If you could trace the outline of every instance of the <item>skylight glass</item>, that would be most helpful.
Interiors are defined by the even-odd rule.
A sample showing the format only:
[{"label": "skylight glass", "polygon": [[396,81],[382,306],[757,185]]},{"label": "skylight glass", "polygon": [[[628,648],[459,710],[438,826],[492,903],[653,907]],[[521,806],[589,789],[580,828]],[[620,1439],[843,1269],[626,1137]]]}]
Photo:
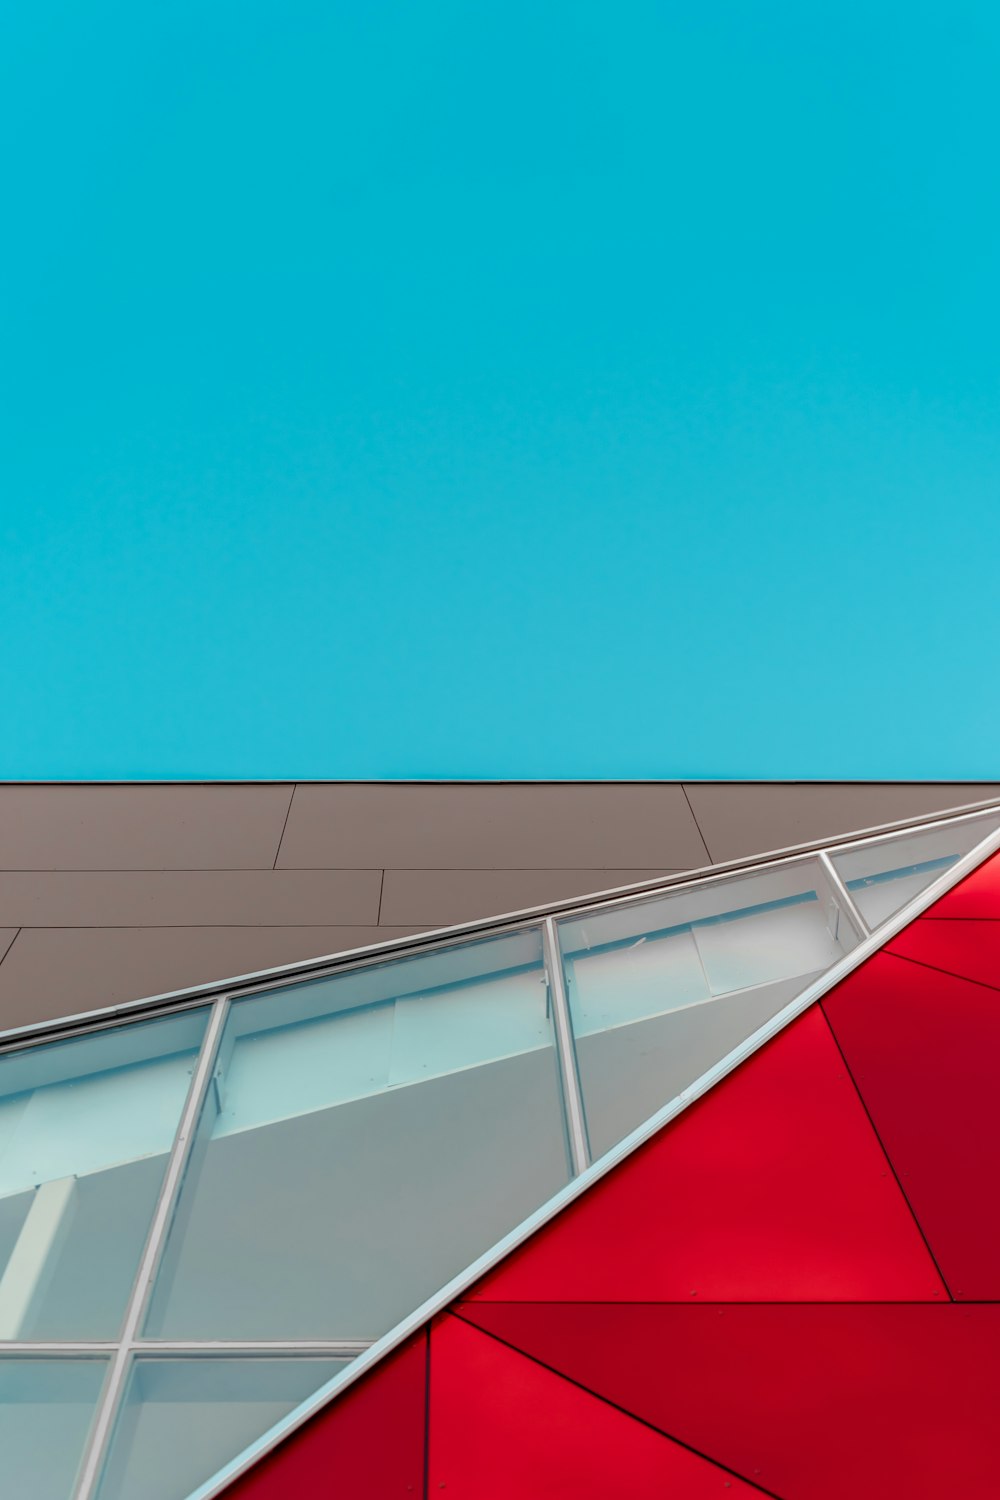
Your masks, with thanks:
[{"label": "skylight glass", "polygon": [[540,932],[535,928],[236,1002],[232,1007],[146,1328],[152,1338],[375,1340],[566,1183],[570,1174],[559,1076]]},{"label": "skylight glass", "polygon": [[856,944],[862,936],[818,861],[811,860],[762,874],[749,875],[569,919],[558,924],[591,1154],[599,1157],[753,1033]]},{"label": "skylight glass", "polygon": [[110,1340],[117,1337],[151,1221],[206,1024],[207,1007],[178,1016],[116,1028],[0,1057],[0,1340]]},{"label": "skylight glass", "polygon": [[872,928],[879,926],[943,874],[960,858],[1000,825],[997,814],[991,813],[983,817],[864,845],[832,856],[833,862],[859,910]]},{"label": "skylight glass", "polygon": [[101,1500],[184,1500],[229,1458],[268,1429],[342,1368],[345,1361],[316,1358],[144,1358],[133,1362],[98,1494]]},{"label": "skylight glass", "polygon": [[72,1492],[109,1364],[106,1358],[45,1358],[0,1356],[0,1472],[3,1495],[33,1500],[65,1500]]}]

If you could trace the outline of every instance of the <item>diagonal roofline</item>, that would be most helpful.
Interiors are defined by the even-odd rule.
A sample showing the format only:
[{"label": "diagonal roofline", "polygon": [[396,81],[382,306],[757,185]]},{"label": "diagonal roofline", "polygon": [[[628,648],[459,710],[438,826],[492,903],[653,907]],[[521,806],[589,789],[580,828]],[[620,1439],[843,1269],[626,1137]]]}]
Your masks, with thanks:
[{"label": "diagonal roofline", "polygon": [[[882,924],[757,1030],[605,1154],[584,1169],[548,1201],[347,1366],[191,1494],[187,1500],[214,1500],[290,1435],[318,1413],[542,1227],[741,1064],[892,939],[937,900],[1000,849],[1000,827],[989,834]],[[864,836],[796,849],[765,860],[740,861],[739,868],[785,863],[786,858],[862,845],[874,836],[868,830]],[[908,821],[905,827],[890,824],[881,834],[933,828],[962,821],[970,816],[970,810],[949,817]],[[999,801],[976,805],[976,812],[1000,807]],[[683,878],[670,884],[703,883]],[[709,878],[724,872],[713,868]],[[591,909],[592,900],[579,909]]]},{"label": "diagonal roofline", "polygon": [[212,980],[196,985],[63,1017],[0,1030],[0,1054],[48,1040],[58,1040],[132,1021],[166,1015],[223,997],[236,998],[264,988],[268,990],[422,952],[462,940],[490,936],[552,917],[571,915],[692,886],[703,886],[741,872],[767,870],[825,853],[842,852],[873,842],[886,842],[911,832],[955,825],[1000,808],[1000,796],[971,803],[929,817],[925,815],[876,825],[833,838],[823,838],[595,892],[583,898],[571,897],[468,922],[433,929],[306,960]]}]

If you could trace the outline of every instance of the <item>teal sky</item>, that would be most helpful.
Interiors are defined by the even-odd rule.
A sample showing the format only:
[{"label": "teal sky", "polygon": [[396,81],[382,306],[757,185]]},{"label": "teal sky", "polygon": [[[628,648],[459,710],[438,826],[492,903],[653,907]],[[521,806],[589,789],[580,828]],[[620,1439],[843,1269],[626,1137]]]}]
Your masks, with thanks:
[{"label": "teal sky", "polygon": [[0,26],[5,228],[0,244],[0,512],[3,679],[0,776],[11,778],[496,776],[997,777],[1000,517],[1000,9],[988,3],[598,4],[303,3],[299,0],[176,0],[170,5],[48,3],[5,7]]}]

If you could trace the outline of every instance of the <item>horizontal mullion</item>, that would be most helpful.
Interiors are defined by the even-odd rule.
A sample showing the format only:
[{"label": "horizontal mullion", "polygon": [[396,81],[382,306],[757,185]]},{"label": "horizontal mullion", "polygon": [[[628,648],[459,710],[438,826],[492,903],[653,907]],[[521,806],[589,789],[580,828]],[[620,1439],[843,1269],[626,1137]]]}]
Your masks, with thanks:
[{"label": "horizontal mullion", "polygon": [[6,1341],[0,1343],[0,1359],[10,1356],[18,1357],[27,1356],[88,1356],[99,1355],[112,1356],[120,1346],[114,1342],[86,1341]]},{"label": "horizontal mullion", "polygon": [[372,1341],[348,1340],[289,1341],[230,1341],[226,1340],[160,1341],[140,1339],[126,1346],[116,1342],[98,1341],[20,1341],[0,1342],[0,1357],[66,1357],[111,1356],[124,1346],[130,1354],[172,1357],[204,1355],[276,1357],[321,1355],[327,1357],[353,1358],[367,1350]]},{"label": "horizontal mullion", "polygon": [[302,1356],[317,1355],[352,1358],[366,1351],[373,1341],[345,1340],[283,1341],[231,1341],[227,1340],[163,1341],[140,1339],[129,1346],[131,1354],[142,1355],[182,1356],[186,1355],[261,1356]]}]

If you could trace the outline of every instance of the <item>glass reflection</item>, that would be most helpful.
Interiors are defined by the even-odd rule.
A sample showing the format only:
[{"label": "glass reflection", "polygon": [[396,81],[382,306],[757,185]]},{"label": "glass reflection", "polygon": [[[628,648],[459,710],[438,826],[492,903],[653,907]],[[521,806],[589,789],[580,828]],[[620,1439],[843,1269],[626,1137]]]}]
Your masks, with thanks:
[{"label": "glass reflection", "polygon": [[817,861],[809,860],[761,874],[749,875],[565,920],[559,926],[580,1081],[592,1154],[598,1157],[665,1105],[767,1021],[859,940]]},{"label": "glass reflection", "polygon": [[68,1500],[73,1488],[108,1364],[102,1359],[0,1358],[0,1470],[3,1496],[23,1497],[27,1500]]},{"label": "glass reflection", "polygon": [[161,1020],[131,1025],[0,1057],[0,1338],[7,1340],[74,1340],[114,1338],[133,1282],[206,1023],[207,1011],[200,1009]]},{"label": "glass reflection", "polygon": [[925,832],[919,832],[832,855],[833,862],[860,911],[873,929],[893,915],[936,880],[961,857],[969,852],[1000,825],[1000,818],[992,813],[983,817]]},{"label": "glass reflection", "polygon": [[147,1330],[155,1338],[376,1338],[413,1310],[562,1186],[570,1176],[540,932],[529,930],[489,941],[462,945],[247,999],[234,1005],[152,1303]]},{"label": "glass reflection", "polygon": [[100,1500],[183,1500],[346,1366],[347,1361],[321,1358],[213,1358],[139,1358],[133,1365],[98,1494]]}]

